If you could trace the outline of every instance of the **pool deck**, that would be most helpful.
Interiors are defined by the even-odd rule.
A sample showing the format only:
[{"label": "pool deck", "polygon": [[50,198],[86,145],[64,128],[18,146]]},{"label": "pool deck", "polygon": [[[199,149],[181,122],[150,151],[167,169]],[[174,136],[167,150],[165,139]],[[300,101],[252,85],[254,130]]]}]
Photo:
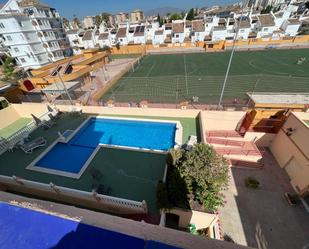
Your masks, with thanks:
[{"label": "pool deck", "polygon": [[[6,152],[0,156],[0,175],[11,176],[15,175],[27,180],[49,184],[51,182],[56,185],[83,191],[91,192],[94,184],[102,184],[107,187],[111,187],[111,195],[114,196],[139,201],[146,200],[150,213],[156,213],[157,211],[155,204],[155,189],[154,184],[145,184],[140,181],[144,178],[153,181],[162,180],[165,164],[165,155],[147,153],[143,152],[116,150],[109,148],[101,148],[89,165],[82,176],[78,179],[38,172],[26,169],[27,166],[32,162],[49,146],[58,138],[57,131],[63,132],[66,130],[74,130],[90,116],[83,113],[81,116],[64,113],[60,117],[55,126],[47,130],[40,128],[36,129],[31,135],[31,139],[39,137],[44,137],[47,141],[47,146],[36,149],[32,154],[25,154],[21,149],[16,149],[12,152]],[[183,129],[183,142],[187,142],[187,137],[192,134],[197,134],[197,126],[196,119],[192,118],[152,117],[147,117],[147,119],[155,118],[153,119],[173,120],[181,122]],[[92,168],[98,169],[103,175],[102,180],[95,180],[90,172]],[[125,177],[126,169],[135,170]],[[102,160],[108,152],[109,156]],[[146,166],[148,170],[140,170]],[[112,164],[114,168],[109,168]],[[114,171],[118,172],[117,176]]]}]

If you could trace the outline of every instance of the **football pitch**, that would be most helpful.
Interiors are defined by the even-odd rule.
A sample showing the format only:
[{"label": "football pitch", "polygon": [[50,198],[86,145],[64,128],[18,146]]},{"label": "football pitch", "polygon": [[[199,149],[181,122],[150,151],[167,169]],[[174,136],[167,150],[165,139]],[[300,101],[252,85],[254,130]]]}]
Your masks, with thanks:
[{"label": "football pitch", "polygon": [[[218,103],[229,59],[230,52],[224,52],[220,53],[169,54],[159,55],[145,55],[133,71],[129,72],[101,97],[104,102],[112,98],[115,102],[137,102],[144,100],[155,103],[178,103],[185,100],[190,101],[193,99],[198,100],[198,103],[211,104],[216,104]],[[236,101],[240,103],[246,103],[246,92],[309,92],[309,49],[294,49],[292,50],[272,50],[241,52],[235,52],[225,90],[223,98],[223,103],[232,103]],[[299,58],[306,58],[298,64]]]}]

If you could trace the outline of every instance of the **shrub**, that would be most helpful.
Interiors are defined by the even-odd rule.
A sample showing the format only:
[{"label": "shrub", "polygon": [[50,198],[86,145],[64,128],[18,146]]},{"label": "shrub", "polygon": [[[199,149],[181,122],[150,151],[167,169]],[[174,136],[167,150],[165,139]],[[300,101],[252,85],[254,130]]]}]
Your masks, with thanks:
[{"label": "shrub", "polygon": [[159,209],[163,209],[167,210],[171,208],[172,208],[173,205],[170,202],[168,198],[168,193],[167,189],[166,184],[161,181],[160,181],[157,186],[156,192],[156,196],[157,206]]},{"label": "shrub", "polygon": [[229,168],[226,160],[220,155],[215,152],[211,146],[204,144],[196,144],[191,151],[183,152],[181,159],[177,160],[176,167],[178,169],[181,176],[185,180],[187,187],[192,193],[194,197],[199,203],[203,204],[204,208],[211,212],[216,211],[219,206],[223,205],[223,197],[219,193],[227,187],[229,177],[228,176],[228,172]]},{"label": "shrub", "polygon": [[245,178],[245,186],[249,188],[255,189],[259,188],[259,183],[260,185],[259,181],[252,177],[249,177]]},{"label": "shrub", "polygon": [[168,155],[167,160],[167,164],[171,166],[176,166],[179,162],[183,155],[183,153],[181,149],[170,149]]}]

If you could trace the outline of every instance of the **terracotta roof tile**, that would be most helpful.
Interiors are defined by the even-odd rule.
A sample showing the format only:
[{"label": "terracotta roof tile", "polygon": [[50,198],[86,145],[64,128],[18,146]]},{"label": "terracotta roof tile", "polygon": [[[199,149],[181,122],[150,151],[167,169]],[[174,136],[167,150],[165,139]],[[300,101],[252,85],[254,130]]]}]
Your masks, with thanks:
[{"label": "terracotta roof tile", "polygon": [[258,18],[260,22],[262,27],[266,27],[275,26],[274,18],[273,17],[271,14],[262,14],[264,15],[259,15]]},{"label": "terracotta roof tile", "polygon": [[127,29],[126,27],[124,28],[119,28],[117,33],[116,38],[122,38],[126,37],[126,33]]},{"label": "terracotta roof tile", "polygon": [[107,33],[101,33],[98,38],[98,40],[104,40],[108,39],[109,33],[105,32]]},{"label": "terracotta roof tile", "polygon": [[184,31],[184,23],[173,23],[172,27],[172,31],[175,33],[183,33]]},{"label": "terracotta roof tile", "polygon": [[201,32],[205,31],[205,28],[203,20],[194,20],[196,21],[192,21],[192,30],[195,32]]},{"label": "terracotta roof tile", "polygon": [[92,31],[86,31],[82,39],[82,41],[91,40],[92,40]]}]

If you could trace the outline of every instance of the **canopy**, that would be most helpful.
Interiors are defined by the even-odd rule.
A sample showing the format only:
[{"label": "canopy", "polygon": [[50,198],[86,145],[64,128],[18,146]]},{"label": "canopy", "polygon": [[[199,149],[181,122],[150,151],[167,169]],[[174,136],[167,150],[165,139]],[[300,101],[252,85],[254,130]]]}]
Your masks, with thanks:
[{"label": "canopy", "polygon": [[63,82],[65,83],[60,82],[54,83],[48,86],[43,89],[42,90],[43,93],[48,94],[65,94],[66,92],[64,86],[64,84],[67,90],[67,91],[71,91],[79,87],[82,84],[78,81],[71,81],[67,82]]}]

